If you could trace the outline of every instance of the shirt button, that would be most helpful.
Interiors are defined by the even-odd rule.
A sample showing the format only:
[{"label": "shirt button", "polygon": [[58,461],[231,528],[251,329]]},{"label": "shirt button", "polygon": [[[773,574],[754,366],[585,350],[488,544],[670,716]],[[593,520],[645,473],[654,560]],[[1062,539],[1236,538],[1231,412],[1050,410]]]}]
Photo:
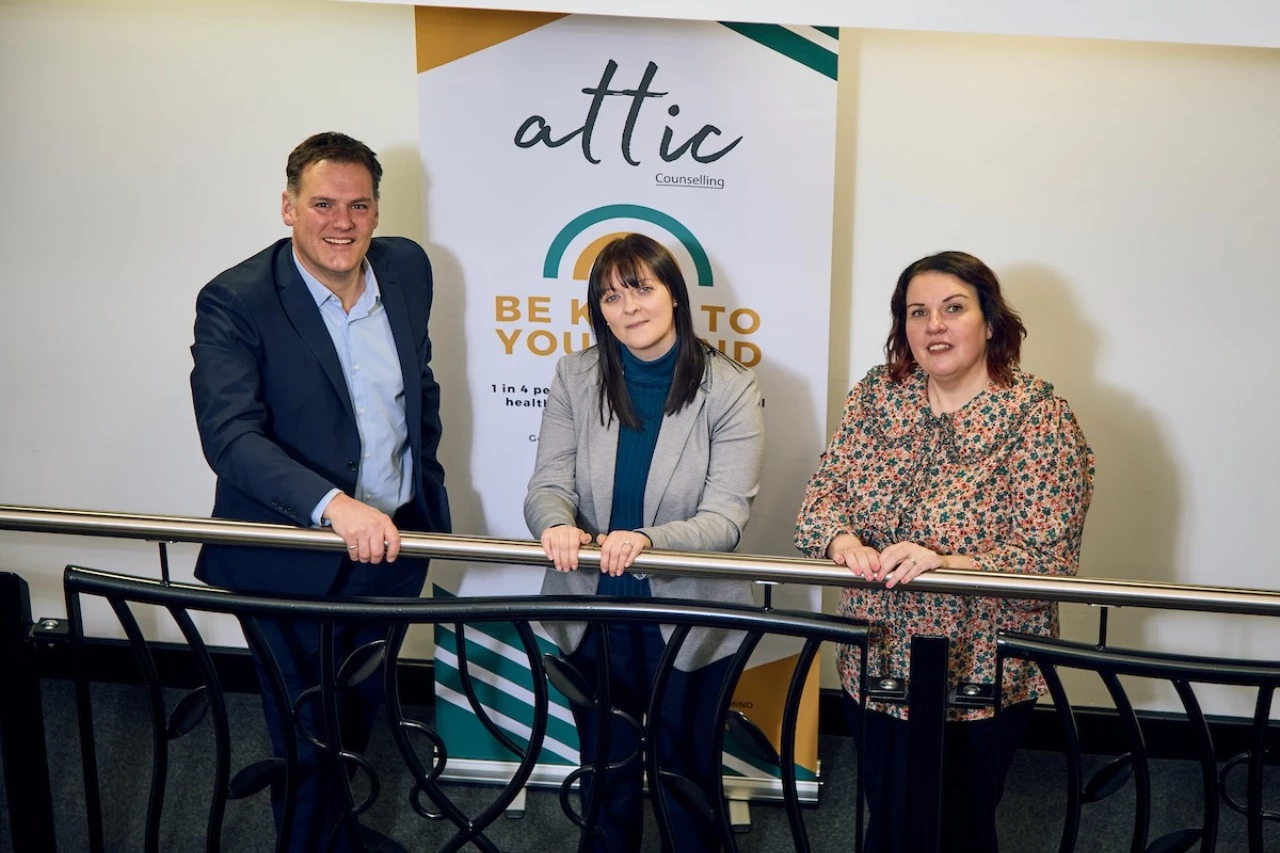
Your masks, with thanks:
[{"label": "shirt button", "polygon": [[363,407],[358,409],[358,414],[362,415],[365,414],[365,410]]},{"label": "shirt button", "polygon": [[371,458],[371,452],[366,452],[365,454],[365,458],[367,459]]},{"label": "shirt button", "polygon": [[354,364],[353,366],[353,370],[357,371],[361,369],[359,364]]}]

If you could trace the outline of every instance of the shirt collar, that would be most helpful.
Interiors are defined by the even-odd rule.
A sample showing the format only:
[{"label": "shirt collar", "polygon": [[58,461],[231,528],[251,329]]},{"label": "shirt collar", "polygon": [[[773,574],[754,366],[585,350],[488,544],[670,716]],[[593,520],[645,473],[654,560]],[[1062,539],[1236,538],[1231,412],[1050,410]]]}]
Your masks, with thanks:
[{"label": "shirt collar", "polygon": [[[337,296],[308,271],[301,263],[295,250],[292,254],[295,266],[316,303],[318,308],[330,299],[337,300]],[[380,292],[374,272],[367,256],[362,262],[365,279],[365,290],[357,304],[362,301],[369,300],[370,304],[374,304],[380,300]]]}]

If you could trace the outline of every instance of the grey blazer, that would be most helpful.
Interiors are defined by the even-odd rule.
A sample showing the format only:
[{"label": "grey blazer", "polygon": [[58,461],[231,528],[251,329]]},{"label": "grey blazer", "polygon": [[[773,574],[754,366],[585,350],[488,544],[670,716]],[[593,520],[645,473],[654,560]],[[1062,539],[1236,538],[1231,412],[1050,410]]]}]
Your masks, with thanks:
[{"label": "grey blazer", "polygon": [[[733,551],[738,547],[759,482],[764,446],[763,422],[758,384],[754,373],[718,353],[709,353],[704,382],[693,403],[663,420],[645,489],[644,506],[645,527],[639,528],[658,550]],[[574,525],[593,535],[606,531],[610,519],[619,426],[615,418],[605,427],[600,420],[598,353],[594,347],[559,360],[542,418],[535,469],[524,504],[525,521],[535,538],[554,525]],[[743,604],[752,604],[750,583],[681,576],[651,576],[653,596]],[[742,633],[695,628],[676,659],[678,670],[695,670],[737,650]],[[594,595],[598,582],[598,570],[559,572],[549,568],[542,587],[543,594]],[[586,630],[583,623],[547,623],[544,627],[565,652],[576,650]],[[663,636],[669,640],[672,627],[663,625]]]}]

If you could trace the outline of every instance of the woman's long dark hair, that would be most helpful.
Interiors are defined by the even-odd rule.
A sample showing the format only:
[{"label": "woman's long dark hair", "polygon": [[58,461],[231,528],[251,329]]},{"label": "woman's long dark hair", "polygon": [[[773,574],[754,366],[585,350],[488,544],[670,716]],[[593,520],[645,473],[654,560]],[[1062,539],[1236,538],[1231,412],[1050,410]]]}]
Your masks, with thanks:
[{"label": "woman's long dark hair", "polygon": [[642,428],[624,381],[621,345],[607,325],[600,302],[608,291],[617,287],[637,288],[648,272],[668,289],[672,297],[677,350],[675,371],[664,409],[666,415],[674,414],[693,402],[702,383],[706,366],[707,347],[694,333],[686,282],[674,257],[663,245],[644,235],[633,232],[613,240],[602,249],[591,268],[588,287],[588,312],[597,343],[601,376],[599,407],[602,426],[617,417],[622,425],[635,429]]}]

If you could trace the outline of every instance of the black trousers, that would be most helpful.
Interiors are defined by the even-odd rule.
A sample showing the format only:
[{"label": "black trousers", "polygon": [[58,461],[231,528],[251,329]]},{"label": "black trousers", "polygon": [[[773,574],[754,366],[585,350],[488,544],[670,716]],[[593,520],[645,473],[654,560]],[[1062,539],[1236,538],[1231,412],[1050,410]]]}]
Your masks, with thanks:
[{"label": "black trousers", "polygon": [[[323,850],[345,851],[358,848],[353,837],[354,821],[344,828],[340,817],[346,813],[346,773],[336,775],[325,764],[325,755],[303,735],[304,731],[324,741],[323,713],[318,691],[298,706],[297,726],[283,725],[292,709],[279,709],[272,691],[266,663],[254,650],[252,655],[261,685],[264,710],[275,756],[284,757],[287,738],[296,741],[299,760],[299,783],[292,817],[289,823],[289,852],[306,853]],[[303,620],[259,619],[258,624],[282,675],[292,708],[304,691],[321,683],[321,623]],[[328,594],[335,596],[380,596],[415,598],[420,595],[427,573],[427,560],[400,558],[394,564],[365,565],[345,559]],[[339,718],[343,748],[363,754],[367,746],[383,696],[383,673],[381,669],[353,688],[339,691]],[[333,626],[334,662],[338,667],[353,650],[386,636],[386,625],[341,621]],[[272,807],[278,834],[284,828],[284,786],[272,786]]]},{"label": "black trousers", "polygon": [[[999,715],[985,720],[968,722],[948,721],[945,732],[942,826],[940,850],[944,853],[998,853],[995,817],[1012,761],[1030,723],[1035,705],[1034,699],[1005,708]],[[913,853],[905,847],[910,792],[907,776],[908,722],[877,711],[866,711],[845,692],[843,705],[855,739],[866,725],[866,745],[860,764],[868,810],[864,853]]]},{"label": "black trousers", "polygon": [[[663,703],[656,719],[655,742],[648,747],[657,751],[660,770],[675,772],[693,781],[702,792],[716,791],[716,774],[721,773],[719,743],[712,730],[717,716],[716,700],[731,659],[725,658],[693,672],[672,671],[667,682]],[[610,716],[609,762],[618,763],[635,753],[634,761],[607,773],[603,782],[586,775],[580,788],[584,817],[594,796],[603,796],[598,828],[608,838],[608,847],[598,834],[590,850],[615,853],[637,853],[641,850],[644,822],[644,759],[637,730],[626,721]],[[608,625],[611,704],[642,724],[665,643],[657,624],[622,623]],[[663,850],[679,853],[711,853],[722,849],[716,826],[683,806],[675,796],[663,796],[675,846],[663,845]],[[594,711],[574,707],[584,765],[593,763],[599,721]],[[599,626],[592,628],[569,660],[593,683],[599,662],[595,639]]]}]

